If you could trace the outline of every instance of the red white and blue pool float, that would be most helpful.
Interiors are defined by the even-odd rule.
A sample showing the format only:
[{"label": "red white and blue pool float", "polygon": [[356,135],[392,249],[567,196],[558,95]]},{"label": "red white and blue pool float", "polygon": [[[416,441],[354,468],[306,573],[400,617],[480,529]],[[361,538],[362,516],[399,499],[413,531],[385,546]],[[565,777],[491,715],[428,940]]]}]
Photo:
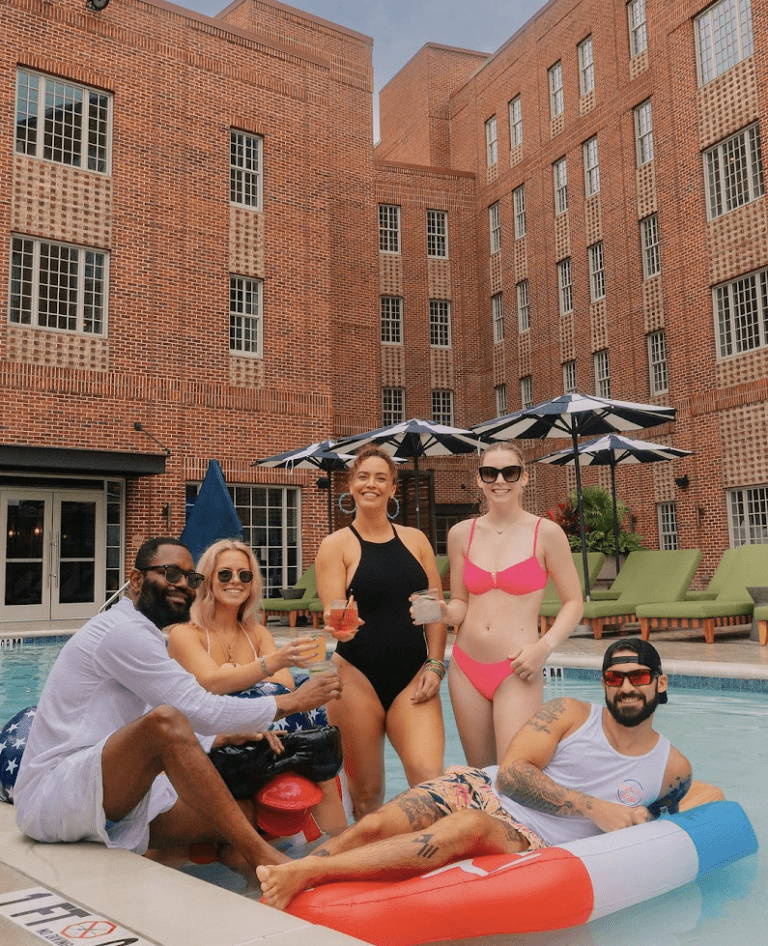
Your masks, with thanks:
[{"label": "red white and blue pool float", "polygon": [[739,803],[721,800],[675,815],[664,815],[656,821],[530,853],[474,857],[401,882],[350,882],[325,884],[297,895],[286,911],[305,920],[355,936],[375,946],[406,946],[453,939],[564,929],[584,924],[671,891],[757,851],[758,843],[751,825]]}]

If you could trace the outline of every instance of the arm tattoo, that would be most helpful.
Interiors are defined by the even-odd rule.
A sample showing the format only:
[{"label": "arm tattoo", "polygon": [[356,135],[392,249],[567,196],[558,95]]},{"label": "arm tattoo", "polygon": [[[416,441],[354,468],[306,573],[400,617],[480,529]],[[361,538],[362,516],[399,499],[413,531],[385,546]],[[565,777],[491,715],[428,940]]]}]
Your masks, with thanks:
[{"label": "arm tattoo", "polygon": [[692,781],[691,774],[686,777],[680,777],[676,778],[674,783],[669,787],[669,791],[662,797],[647,806],[648,810],[654,818],[658,818],[661,814],[676,814],[679,810],[679,804],[690,788]]},{"label": "arm tattoo", "polygon": [[545,704],[528,722],[527,725],[538,731],[542,731],[549,732],[549,725],[562,716],[566,708],[565,698],[557,698]]},{"label": "arm tattoo", "polygon": [[497,789],[515,801],[527,807],[544,813],[566,817],[588,817],[593,803],[591,796],[566,789],[556,783],[535,766],[523,760],[518,760],[499,770],[497,778]]}]

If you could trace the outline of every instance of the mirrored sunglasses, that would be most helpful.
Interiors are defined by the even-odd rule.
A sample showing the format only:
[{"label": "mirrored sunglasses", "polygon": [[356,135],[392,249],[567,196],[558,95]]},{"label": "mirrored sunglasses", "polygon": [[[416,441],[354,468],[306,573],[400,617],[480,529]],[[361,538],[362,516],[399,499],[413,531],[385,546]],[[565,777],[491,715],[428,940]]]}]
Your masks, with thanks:
[{"label": "mirrored sunglasses", "polygon": [[[232,579],[234,574],[233,570],[228,568],[221,568],[216,573],[218,581],[223,584],[229,583]],[[247,584],[251,582],[253,578],[253,572],[248,569],[242,569],[237,572],[239,579],[243,584]]]},{"label": "mirrored sunglasses", "polygon": [[650,684],[654,675],[649,668],[643,668],[627,672],[623,672],[618,670],[606,670],[603,674],[603,680],[608,687],[617,688],[622,686],[625,678],[629,678],[630,683],[636,687]]},{"label": "mirrored sunglasses", "polygon": [[490,466],[481,466],[478,471],[481,481],[488,484],[495,483],[500,473],[505,482],[512,483],[517,482],[520,478],[523,468],[519,465],[512,465],[502,468],[498,468]]},{"label": "mirrored sunglasses", "polygon": [[172,564],[168,565],[154,565],[137,569],[143,573],[150,571],[162,571],[167,583],[173,585],[178,584],[184,577],[189,588],[194,589],[198,588],[204,579],[203,575],[192,570],[186,571],[175,565]]}]

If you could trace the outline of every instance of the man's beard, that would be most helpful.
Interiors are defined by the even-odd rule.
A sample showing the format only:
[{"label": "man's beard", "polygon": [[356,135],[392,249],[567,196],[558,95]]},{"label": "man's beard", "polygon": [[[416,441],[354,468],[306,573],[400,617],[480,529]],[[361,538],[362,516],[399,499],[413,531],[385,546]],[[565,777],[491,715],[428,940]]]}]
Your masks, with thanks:
[{"label": "man's beard", "polygon": [[[159,628],[165,627],[171,624],[188,622],[190,614],[190,606],[194,598],[187,589],[176,586],[162,587],[156,583],[145,579],[136,603],[136,608]],[[170,600],[167,596],[170,591],[182,593],[185,597],[184,601]]]},{"label": "man's beard", "polygon": [[607,708],[616,722],[628,728],[636,727],[653,715],[659,703],[658,683],[651,701],[645,699],[644,694],[639,694],[644,704],[623,708],[613,700],[609,700],[607,694],[605,699]]}]

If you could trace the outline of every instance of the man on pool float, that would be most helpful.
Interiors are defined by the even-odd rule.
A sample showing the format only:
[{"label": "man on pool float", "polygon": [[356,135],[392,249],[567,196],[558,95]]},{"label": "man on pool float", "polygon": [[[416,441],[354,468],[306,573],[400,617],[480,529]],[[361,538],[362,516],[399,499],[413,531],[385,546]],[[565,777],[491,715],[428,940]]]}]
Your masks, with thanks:
[{"label": "man on pool float", "polygon": [[685,796],[685,808],[724,797],[716,788],[701,786],[691,791],[691,766],[687,759],[652,727],[657,704],[666,702],[668,681],[655,648],[649,643],[633,637],[613,642],[606,651],[603,663],[604,707],[569,698],[552,699],[514,736],[499,767],[478,768],[450,766],[442,777],[406,791],[302,860],[257,869],[265,903],[283,909],[300,890],[326,882],[349,880],[400,880],[472,856],[514,853],[559,844],[649,821],[664,811],[674,814]]},{"label": "man on pool float", "polygon": [[[207,842],[229,842],[251,866],[276,864],[288,859],[265,841],[255,829],[255,801],[234,799],[206,754],[211,745],[257,738],[275,719],[314,708],[340,696],[341,685],[335,673],[319,674],[294,692],[248,700],[210,694],[168,654],[160,628],[189,618],[189,608],[201,580],[188,549],[174,538],[154,538],[144,543],[137,554],[127,595],[104,614],[96,615],[65,644],[47,679],[29,735],[14,790],[17,825],[28,837],[45,842],[91,840],[141,853],[148,849]],[[265,736],[279,752],[279,740],[271,733]]]}]

